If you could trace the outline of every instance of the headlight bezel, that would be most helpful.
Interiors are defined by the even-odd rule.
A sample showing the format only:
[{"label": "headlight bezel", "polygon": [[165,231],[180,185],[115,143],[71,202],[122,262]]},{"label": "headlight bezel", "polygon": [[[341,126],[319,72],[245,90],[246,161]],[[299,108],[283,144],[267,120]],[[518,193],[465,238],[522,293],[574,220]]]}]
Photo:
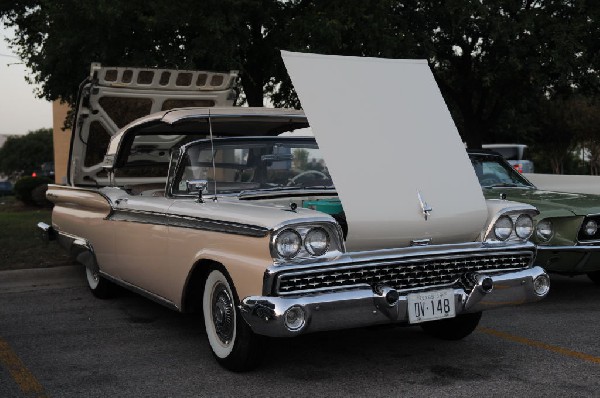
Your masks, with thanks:
[{"label": "headlight bezel", "polygon": [[[345,247],[341,227],[337,223],[321,221],[315,222],[290,222],[273,229],[271,233],[270,244],[270,251],[275,264],[279,264],[291,262],[300,262],[307,259],[315,260],[316,259],[327,259],[345,252]],[[292,230],[300,236],[301,242],[301,249],[292,257],[282,257],[277,249],[277,241],[280,235],[288,230]],[[306,238],[311,231],[320,229],[324,231],[328,238],[328,242],[324,251],[320,255],[319,253],[311,254],[309,250],[306,246]]]},{"label": "headlight bezel", "polygon": [[[532,239],[532,237],[535,232],[535,227],[531,228],[530,234],[527,236],[518,236],[516,230],[517,221],[520,217],[525,216],[529,217],[532,221],[533,225],[535,226],[534,218],[539,214],[539,211],[534,207],[527,205],[512,205],[498,210],[492,218],[488,222],[486,229],[482,234],[484,242],[489,243],[525,242]],[[506,239],[502,240],[496,236],[496,226],[498,222],[505,219],[505,217],[511,220],[512,226],[510,235]]]}]

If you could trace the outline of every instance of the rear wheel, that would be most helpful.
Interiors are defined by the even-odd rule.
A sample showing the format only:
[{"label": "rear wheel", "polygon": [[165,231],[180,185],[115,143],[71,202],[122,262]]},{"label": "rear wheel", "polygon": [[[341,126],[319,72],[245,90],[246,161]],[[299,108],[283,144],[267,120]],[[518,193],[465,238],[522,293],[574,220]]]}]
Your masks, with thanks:
[{"label": "rear wheel", "polygon": [[86,278],[90,289],[93,295],[98,298],[103,299],[107,299],[112,297],[114,292],[114,285],[108,280],[104,278],[99,274],[98,270],[92,270],[86,266]]},{"label": "rear wheel", "polygon": [[587,275],[596,285],[600,285],[600,271],[593,271],[595,272],[591,272],[587,273]]},{"label": "rear wheel", "polygon": [[422,329],[431,336],[445,340],[460,340],[472,333],[478,325],[482,315],[481,311],[476,313],[461,314],[453,318],[435,321],[426,322],[421,324]]},{"label": "rear wheel", "polygon": [[242,317],[239,310],[239,302],[232,283],[220,270],[215,269],[211,271],[206,279],[202,305],[207,336],[214,356],[219,364],[229,370],[239,372],[250,370],[257,366],[261,357],[260,337],[254,334]]}]

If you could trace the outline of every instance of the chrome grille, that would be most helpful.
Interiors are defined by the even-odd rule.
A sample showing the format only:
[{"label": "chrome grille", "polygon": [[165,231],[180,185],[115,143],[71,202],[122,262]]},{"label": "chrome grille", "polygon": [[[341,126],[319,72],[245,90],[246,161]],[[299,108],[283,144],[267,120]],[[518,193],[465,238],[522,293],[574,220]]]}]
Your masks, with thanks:
[{"label": "chrome grille", "polygon": [[284,295],[319,290],[340,289],[362,284],[373,286],[380,284],[384,284],[399,290],[406,290],[432,286],[453,284],[466,273],[504,270],[525,268],[529,265],[532,258],[532,253],[521,253],[478,255],[468,254],[439,258],[420,258],[408,260],[358,264],[354,263],[346,265],[342,264],[334,267],[282,273],[278,276],[276,294]]}]

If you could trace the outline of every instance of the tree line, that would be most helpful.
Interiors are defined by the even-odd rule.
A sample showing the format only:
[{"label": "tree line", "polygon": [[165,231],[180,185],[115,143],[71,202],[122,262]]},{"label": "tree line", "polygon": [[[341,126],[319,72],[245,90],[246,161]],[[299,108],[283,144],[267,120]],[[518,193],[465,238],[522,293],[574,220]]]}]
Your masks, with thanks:
[{"label": "tree line", "polygon": [[[515,142],[530,144],[535,154],[537,170],[569,171],[573,166],[573,149],[583,145],[588,148],[592,174],[600,172],[600,134],[598,130],[600,50],[600,2],[593,0],[411,0],[403,1],[381,0],[182,0],[175,3],[161,0],[131,0],[124,2],[97,0],[14,0],[0,3],[0,20],[17,31],[12,46],[32,72],[31,81],[39,84],[39,96],[51,100],[60,98],[73,104],[80,81],[88,74],[90,62],[100,62],[105,65],[194,69],[239,70],[242,99],[252,106],[262,106],[266,97],[276,106],[301,107],[279,55],[279,49],[342,55],[427,59],[463,139],[469,147],[478,148],[482,143]],[[356,101],[370,101],[356,93]]]}]

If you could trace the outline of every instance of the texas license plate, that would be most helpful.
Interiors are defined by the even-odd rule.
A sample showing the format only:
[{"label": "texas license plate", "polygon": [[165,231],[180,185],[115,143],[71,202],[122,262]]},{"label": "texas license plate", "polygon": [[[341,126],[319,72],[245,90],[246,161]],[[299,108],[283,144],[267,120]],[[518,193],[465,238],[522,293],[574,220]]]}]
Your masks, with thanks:
[{"label": "texas license plate", "polygon": [[434,320],[445,319],[455,317],[455,306],[454,293],[453,289],[440,290],[417,293],[408,294],[407,300],[408,306],[409,323],[419,323]]}]

